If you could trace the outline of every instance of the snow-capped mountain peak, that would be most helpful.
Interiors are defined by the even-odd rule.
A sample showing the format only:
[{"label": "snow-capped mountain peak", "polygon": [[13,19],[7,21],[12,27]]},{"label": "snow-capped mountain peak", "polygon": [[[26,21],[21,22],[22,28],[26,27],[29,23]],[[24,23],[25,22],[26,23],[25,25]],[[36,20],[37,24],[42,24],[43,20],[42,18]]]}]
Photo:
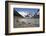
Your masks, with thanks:
[{"label": "snow-capped mountain peak", "polygon": [[17,12],[24,17],[29,13],[23,12]]}]

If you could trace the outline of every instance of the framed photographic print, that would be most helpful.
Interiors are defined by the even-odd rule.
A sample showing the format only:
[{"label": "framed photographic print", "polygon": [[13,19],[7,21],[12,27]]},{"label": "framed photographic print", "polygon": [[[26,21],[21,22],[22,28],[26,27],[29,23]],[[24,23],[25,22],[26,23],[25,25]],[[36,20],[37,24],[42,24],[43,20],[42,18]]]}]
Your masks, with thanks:
[{"label": "framed photographic print", "polygon": [[5,4],[5,33],[6,35],[10,35],[23,34],[36,33],[44,33],[45,31],[45,4],[43,3],[31,2],[26,2],[14,1],[6,1]]}]

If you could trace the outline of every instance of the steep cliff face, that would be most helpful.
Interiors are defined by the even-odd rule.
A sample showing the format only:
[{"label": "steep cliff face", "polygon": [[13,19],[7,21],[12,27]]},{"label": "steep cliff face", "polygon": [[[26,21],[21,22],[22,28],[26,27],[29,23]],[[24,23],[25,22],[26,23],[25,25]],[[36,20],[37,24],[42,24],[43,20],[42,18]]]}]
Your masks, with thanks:
[{"label": "steep cliff face", "polygon": [[33,18],[39,18],[40,13],[38,12],[34,14],[35,15],[31,17]]},{"label": "steep cliff face", "polygon": [[14,16],[21,17],[23,18],[24,17],[15,10],[14,11]]}]

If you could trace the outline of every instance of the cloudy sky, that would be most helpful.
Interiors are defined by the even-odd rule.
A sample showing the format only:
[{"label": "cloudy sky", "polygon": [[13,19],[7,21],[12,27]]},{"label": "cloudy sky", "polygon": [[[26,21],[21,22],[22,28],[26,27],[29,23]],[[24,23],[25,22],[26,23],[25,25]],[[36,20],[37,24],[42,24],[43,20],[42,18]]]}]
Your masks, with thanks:
[{"label": "cloudy sky", "polygon": [[25,15],[28,15],[26,14],[31,13],[33,15],[38,12],[39,12],[39,9],[38,8],[34,9],[36,8],[15,8],[15,10],[23,16],[25,17]]}]

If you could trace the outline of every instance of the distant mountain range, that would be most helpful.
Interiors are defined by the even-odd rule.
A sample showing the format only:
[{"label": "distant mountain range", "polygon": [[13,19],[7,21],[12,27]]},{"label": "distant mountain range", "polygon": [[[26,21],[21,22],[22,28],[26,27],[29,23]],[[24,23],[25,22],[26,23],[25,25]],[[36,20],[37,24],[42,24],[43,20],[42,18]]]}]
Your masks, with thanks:
[{"label": "distant mountain range", "polygon": [[[27,13],[29,14],[23,16],[22,14],[14,10],[14,16],[24,17],[22,18],[26,17],[33,18],[39,18],[39,12],[38,12],[33,15],[31,13]],[[24,14],[26,14],[25,12]]]},{"label": "distant mountain range", "polygon": [[25,16],[26,17],[37,18],[39,18],[39,12],[35,13],[34,15],[30,14],[30,13]]},{"label": "distant mountain range", "polygon": [[29,13],[24,17],[30,17],[31,18],[33,16],[31,15],[33,14]]}]

